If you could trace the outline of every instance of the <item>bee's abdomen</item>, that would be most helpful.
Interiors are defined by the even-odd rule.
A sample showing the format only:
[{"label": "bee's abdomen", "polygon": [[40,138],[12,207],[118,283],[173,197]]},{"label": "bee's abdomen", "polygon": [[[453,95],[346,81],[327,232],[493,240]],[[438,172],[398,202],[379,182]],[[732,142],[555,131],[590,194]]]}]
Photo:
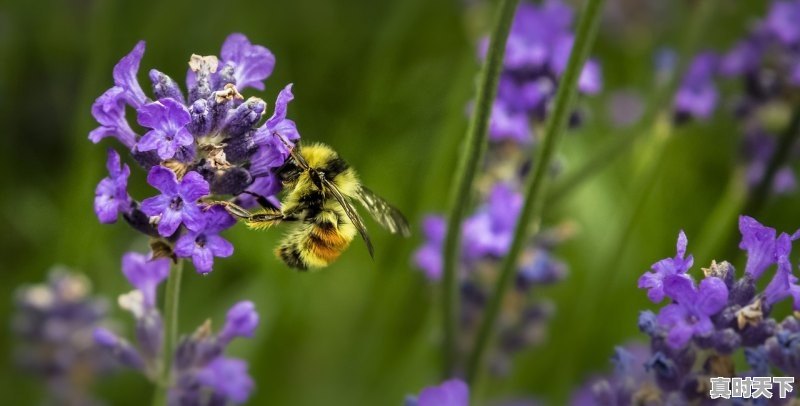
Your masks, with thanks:
[{"label": "bee's abdomen", "polygon": [[290,234],[280,245],[275,254],[288,266],[301,270],[324,267],[337,259],[348,246],[352,239],[352,235],[342,232],[331,222],[318,219],[317,222],[303,224],[303,231],[295,234]]}]

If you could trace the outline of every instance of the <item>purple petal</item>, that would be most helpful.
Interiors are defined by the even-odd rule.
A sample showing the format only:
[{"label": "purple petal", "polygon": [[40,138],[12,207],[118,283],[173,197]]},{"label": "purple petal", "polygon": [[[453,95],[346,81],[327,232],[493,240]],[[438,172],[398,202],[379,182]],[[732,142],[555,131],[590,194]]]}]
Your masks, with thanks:
[{"label": "purple petal", "polygon": [[413,258],[414,265],[424,271],[425,274],[429,280],[440,280],[442,273],[442,255],[441,250],[439,247],[428,245],[424,245],[415,252]]},{"label": "purple petal", "polygon": [[167,207],[161,214],[158,225],[158,230],[160,235],[166,237],[173,235],[180,225],[183,220],[182,213],[185,211],[180,211]]},{"label": "purple petal", "polygon": [[113,77],[116,86],[123,88],[128,96],[129,102],[133,107],[137,108],[143,104],[147,99],[136,77],[145,48],[145,41],[139,41],[130,53],[121,59],[115,66],[113,70]]},{"label": "purple petal", "polygon": [[689,277],[682,275],[667,275],[663,281],[665,294],[679,303],[687,306],[692,305],[696,300],[697,292],[692,281]]},{"label": "purple petal", "polygon": [[775,243],[777,231],[773,228],[765,227],[753,218],[746,216],[740,216],[739,223],[739,228],[743,238],[738,247],[747,251],[747,260],[745,272],[755,279],[758,279],[769,266],[775,263]]},{"label": "purple petal", "polygon": [[708,277],[700,282],[696,297],[696,301],[694,305],[695,309],[702,315],[709,316],[715,315],[727,305],[729,292],[724,281],[716,277]]},{"label": "purple petal", "polygon": [[195,245],[195,248],[192,254],[192,261],[198,273],[203,274],[207,274],[212,270],[213,266],[214,258],[212,253],[208,247],[202,247]]},{"label": "purple petal", "polygon": [[140,207],[140,210],[149,216],[156,216],[161,214],[169,205],[171,201],[171,197],[164,195],[158,195],[143,200]]},{"label": "purple petal", "polygon": [[664,297],[663,282],[663,275],[659,273],[647,272],[638,279],[638,288],[648,289],[647,296],[653,303],[658,303],[662,301]]},{"label": "purple petal", "polygon": [[275,63],[274,55],[265,47],[251,44],[245,35],[239,33],[235,33],[228,36],[222,47],[220,55],[224,62],[233,66],[237,88],[241,90],[248,87],[252,87],[260,90],[264,90],[264,86],[263,81],[272,73]]},{"label": "purple petal", "polygon": [[138,253],[131,252],[124,255],[122,261],[122,270],[129,283],[143,293],[145,305],[149,308],[155,308],[155,303],[156,290],[159,284],[169,276],[170,264],[169,259],[163,258],[151,260],[146,256]]},{"label": "purple petal", "polygon": [[578,85],[581,92],[588,94],[596,94],[600,92],[602,88],[602,75],[600,65],[596,60],[590,59],[584,65],[580,75]]},{"label": "purple petal", "polygon": [[199,233],[191,232],[187,232],[182,235],[175,243],[174,251],[176,255],[183,258],[187,258],[191,257],[194,251],[196,245],[195,241]]},{"label": "purple petal", "polygon": [[193,203],[188,202],[184,202],[179,218],[179,224],[182,220],[183,223],[189,230],[197,232],[202,232],[205,226],[205,219],[201,209]]},{"label": "purple petal", "polygon": [[271,118],[267,120],[266,127],[273,130],[280,122],[286,119],[288,107],[288,103],[294,99],[292,91],[293,84],[289,84],[280,92],[277,98],[273,114]]},{"label": "purple petal", "polygon": [[228,241],[221,237],[217,235],[208,235],[206,238],[206,246],[211,252],[214,256],[219,257],[228,257],[233,254],[234,248],[232,244]]},{"label": "purple petal", "polygon": [[172,197],[178,194],[178,188],[179,188],[176,174],[167,168],[160,166],[153,166],[148,174],[147,182],[165,195]]},{"label": "purple petal", "polygon": [[423,233],[426,239],[431,242],[439,243],[443,242],[446,232],[446,228],[447,228],[445,219],[441,216],[428,215],[423,219],[422,226]]},{"label": "purple petal", "polygon": [[217,233],[231,227],[236,223],[236,219],[232,216],[221,206],[215,205],[205,210],[206,225],[205,230],[206,233]]},{"label": "purple petal", "polygon": [[800,3],[793,1],[774,1],[765,22],[766,28],[786,45],[791,45],[800,40],[800,27],[797,23],[800,19]]},{"label": "purple petal", "polygon": [[210,193],[210,188],[208,182],[197,172],[191,171],[186,173],[181,181],[178,192],[185,202],[195,202],[200,198],[206,196]]}]

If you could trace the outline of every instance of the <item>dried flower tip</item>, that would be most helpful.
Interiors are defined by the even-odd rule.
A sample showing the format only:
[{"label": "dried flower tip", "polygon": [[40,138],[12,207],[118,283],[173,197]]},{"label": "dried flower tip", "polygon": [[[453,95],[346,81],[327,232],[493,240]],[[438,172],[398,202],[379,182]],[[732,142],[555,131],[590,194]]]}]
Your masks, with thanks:
[{"label": "dried flower tip", "polygon": [[55,298],[51,290],[47,287],[43,285],[36,285],[25,290],[23,294],[24,296],[23,301],[30,306],[40,309],[45,309],[52,306]]},{"label": "dried flower tip", "polygon": [[188,62],[190,69],[194,72],[205,72],[216,73],[219,63],[218,58],[213,55],[205,56],[201,56],[196,54],[192,54],[189,62]]},{"label": "dried flower tip", "polygon": [[187,173],[189,169],[189,165],[176,159],[168,159],[170,160],[163,161],[162,165],[167,168],[174,172],[179,180],[183,178],[183,176]]},{"label": "dried flower tip", "polygon": [[235,85],[231,83],[229,83],[224,86],[223,90],[217,91],[214,93],[216,102],[218,103],[222,103],[226,101],[231,101],[235,99],[243,100],[244,98],[238,91]]},{"label": "dried flower tip", "polygon": [[173,251],[173,246],[166,241],[162,239],[151,239],[149,244],[152,252],[152,259],[167,258],[171,259],[175,263],[177,263],[177,259]]},{"label": "dried flower tip", "polygon": [[763,320],[762,303],[762,299],[760,298],[736,312],[738,329],[742,330],[746,325],[754,326],[758,325]]},{"label": "dried flower tip", "polygon": [[716,277],[724,281],[728,281],[728,276],[732,271],[733,267],[729,262],[725,261],[718,263],[714,260],[712,260],[711,265],[707,268],[702,268],[703,273],[707,277]]},{"label": "dried flower tip", "polygon": [[206,319],[195,331],[192,336],[192,339],[196,341],[201,341],[207,338],[212,336],[212,325],[210,319]]}]

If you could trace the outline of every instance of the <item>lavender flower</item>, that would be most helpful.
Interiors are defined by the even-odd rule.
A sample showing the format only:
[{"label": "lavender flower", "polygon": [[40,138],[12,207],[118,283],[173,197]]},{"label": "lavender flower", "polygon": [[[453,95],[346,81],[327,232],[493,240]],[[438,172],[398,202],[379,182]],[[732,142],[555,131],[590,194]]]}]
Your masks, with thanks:
[{"label": "lavender flower", "polygon": [[[95,210],[102,223],[114,222],[120,213],[132,227],[152,237],[162,237],[166,253],[192,259],[198,273],[211,272],[214,257],[230,256],[234,247],[217,234],[232,223],[233,219],[217,210],[205,214],[203,198],[226,195],[249,208],[259,202],[278,203],[274,197],[282,188],[274,172],[289,157],[289,150],[279,136],[291,144],[300,139],[295,123],[287,117],[288,104],[293,98],[291,83],[279,93],[272,116],[262,122],[268,104],[256,96],[245,99],[239,92],[247,88],[264,89],[264,81],[273,71],[276,59],[266,47],[253,44],[243,34],[232,34],[224,42],[219,57],[191,55],[186,79],[187,93],[168,75],[155,69],[149,71],[153,98],[148,97],[140,86],[137,76],[145,48],[144,42],[139,42],[130,53],[122,58],[113,69],[114,86],[98,97],[92,108],[92,114],[100,125],[88,135],[95,144],[108,137],[116,138],[130,153],[133,159],[148,172],[148,183],[160,193],[140,202],[128,196],[126,189],[130,170],[116,154],[109,157],[109,177],[103,180],[96,190]],[[129,105],[136,113],[136,121],[146,131],[141,135],[132,130],[125,112]]]},{"label": "lavender flower", "polygon": [[[242,404],[248,399],[255,385],[247,372],[246,361],[226,357],[224,353],[229,343],[236,337],[252,337],[260,319],[252,302],[246,301],[235,304],[228,313],[225,326],[219,334],[212,333],[209,321],[199,327],[192,335],[182,337],[175,351],[169,395],[170,405],[199,405]],[[119,305],[132,314],[136,322],[136,346],[105,327],[96,327],[93,331],[94,342],[123,365],[133,369],[152,379],[157,375],[157,368],[162,355],[163,326],[160,311],[155,307],[157,287],[165,280],[169,270],[169,260],[164,258],[154,259],[152,254],[127,253],[123,258],[123,273],[136,290],[120,296]]]},{"label": "lavender flower", "polygon": [[[800,363],[797,352],[800,341],[800,323],[794,313],[780,322],[770,317],[771,309],[781,301],[791,298],[796,310],[800,291],[790,258],[791,246],[796,236],[777,231],[743,215],[739,221],[743,240],[739,246],[748,253],[747,266],[743,276],[737,280],[734,267],[730,263],[713,261],[709,267],[703,269],[703,278],[697,287],[687,268],[676,266],[683,272],[667,274],[661,279],[663,294],[673,300],[660,310],[658,316],[649,311],[640,313],[639,328],[650,337],[649,352],[636,362],[636,367],[593,382],[590,390],[580,390],[577,405],[679,404],[702,404],[708,397],[709,377],[730,376],[767,376],[774,367],[780,371],[778,375],[796,375],[800,370]],[[659,263],[685,263],[685,236],[680,236],[677,256]],[[771,280],[761,292],[755,284],[775,263],[777,268]],[[740,351],[750,367],[750,371],[737,371],[733,359]]]},{"label": "lavender flower", "polygon": [[233,245],[217,234],[234,225],[235,221],[221,206],[213,206],[202,213],[203,221],[205,225],[202,232],[189,230],[179,238],[175,244],[175,254],[180,257],[191,258],[194,265],[198,272],[204,274],[212,271],[213,257],[227,257],[233,254]]},{"label": "lavender flower", "polygon": [[84,276],[64,269],[53,269],[46,283],[19,287],[14,296],[15,310],[12,320],[12,328],[18,344],[15,350],[16,363],[24,370],[42,379],[47,385],[47,394],[55,404],[96,404],[89,392],[90,387],[95,378],[111,371],[114,366],[114,361],[98,348],[92,345],[92,331],[106,319],[108,312],[107,302],[92,295],[90,283]]},{"label": "lavender flower", "polygon": [[684,232],[680,230],[676,248],[677,252],[674,258],[663,259],[652,265],[653,272],[646,273],[641,276],[638,283],[639,288],[643,288],[648,289],[648,298],[655,303],[660,302],[664,297],[664,279],[670,276],[683,276],[692,266],[694,261],[692,254],[685,258],[688,241]]},{"label": "lavender flower", "polygon": [[[501,74],[497,97],[492,108],[489,131],[490,139],[494,141],[507,140],[524,144],[533,142],[533,133],[531,122],[543,122],[549,101],[554,97],[559,79],[564,72],[574,39],[571,29],[573,22],[573,13],[570,7],[559,0],[549,0],[540,5],[523,2],[518,6],[507,42],[503,70]],[[578,87],[581,92],[587,94],[596,94],[602,89],[602,80],[599,63],[591,59],[585,65],[579,79]],[[480,44],[479,53],[483,59],[489,39],[484,39]]]},{"label": "lavender flower", "polygon": [[[540,5],[522,2],[517,9],[506,46],[506,53],[489,124],[490,145],[483,170],[477,181],[477,206],[461,225],[462,237],[458,267],[461,306],[460,325],[462,332],[460,346],[467,347],[478,330],[478,324],[502,258],[508,253],[523,203],[521,191],[531,166],[530,144],[534,143],[534,127],[544,122],[574,42],[572,31],[573,13],[568,5],[558,0],[549,0]],[[555,311],[551,303],[532,299],[529,293],[532,289],[558,282],[566,275],[566,266],[551,254],[555,246],[570,235],[570,226],[558,226],[542,231],[528,242],[522,252],[510,303],[516,304],[504,307],[498,334],[500,339],[491,351],[491,369],[497,375],[510,371],[512,354],[544,341],[547,323]],[[414,254],[413,261],[430,280],[438,281],[442,274],[442,252],[446,227],[444,217],[427,215],[423,223],[424,243]],[[578,87],[583,94],[599,93],[602,85],[599,65],[593,60],[585,64]],[[488,41],[484,40],[479,46],[479,56],[485,57]]]},{"label": "lavender flower", "polygon": [[711,52],[705,52],[695,56],[686,74],[683,78],[674,100],[674,109],[679,121],[691,118],[702,119],[708,119],[714,111],[718,102],[718,93],[714,81],[717,70],[718,57]]}]

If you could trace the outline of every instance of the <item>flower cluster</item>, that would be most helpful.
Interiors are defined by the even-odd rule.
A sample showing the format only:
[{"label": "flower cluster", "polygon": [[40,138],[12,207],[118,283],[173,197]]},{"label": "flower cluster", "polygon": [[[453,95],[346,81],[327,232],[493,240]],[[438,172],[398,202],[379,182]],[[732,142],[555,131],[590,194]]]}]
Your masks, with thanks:
[{"label": "flower cluster", "polygon": [[[502,259],[510,248],[516,224],[523,204],[522,189],[531,166],[532,155],[530,145],[533,140],[531,127],[544,120],[548,106],[555,93],[558,77],[563,73],[572,44],[572,10],[560,1],[550,0],[541,5],[522,3],[517,10],[508,41],[498,95],[495,101],[489,130],[491,143],[483,169],[477,180],[480,205],[462,224],[459,270],[461,311],[460,326],[464,333],[460,335],[462,348],[468,348],[477,329]],[[566,266],[552,256],[553,248],[571,233],[569,226],[560,226],[542,232],[526,244],[518,269],[515,288],[501,318],[498,346],[492,350],[491,365],[493,372],[502,374],[508,371],[512,354],[544,340],[547,322],[555,311],[549,302],[532,300],[530,293],[534,287],[555,283],[566,275]],[[440,280],[442,272],[442,249],[446,231],[446,222],[442,216],[430,215],[423,220],[424,243],[414,254],[414,263],[431,280]],[[580,88],[585,92],[600,91],[599,66],[594,62],[588,62],[581,77]],[[485,40],[478,48],[485,54]]]},{"label": "flower cluster", "polygon": [[[228,344],[237,337],[251,337],[260,320],[252,302],[244,301],[236,304],[229,310],[224,326],[218,333],[214,334],[208,321],[197,329],[193,334],[182,338],[176,348],[173,357],[169,394],[170,405],[203,405],[242,404],[247,400],[255,386],[247,371],[247,362],[223,355]],[[139,371],[152,380],[156,380],[163,349],[164,328],[161,315],[156,305],[156,295],[158,287],[166,278],[170,270],[169,259],[163,258],[156,259],[137,253],[127,253],[122,259],[122,271],[134,290],[119,297],[119,305],[132,314],[136,322],[135,333],[137,346],[104,327],[97,327],[93,332],[94,341],[99,347],[104,349],[123,365]]]},{"label": "flower cluster", "polygon": [[[509,140],[525,144],[534,142],[533,125],[544,121],[556,92],[559,79],[565,71],[574,40],[573,27],[573,10],[560,0],[547,0],[541,6],[523,1],[517,8],[506,45],[505,57],[499,82],[498,93],[492,108],[489,131],[490,137],[493,141]],[[579,91],[588,94],[598,93],[602,87],[600,67],[595,60],[589,60],[584,67],[578,82]],[[489,42],[486,37],[480,44],[479,52],[484,59]]]},{"label": "flower cluster", "polygon": [[[779,321],[769,315],[782,300],[791,299],[793,310],[800,311],[800,285],[789,258],[793,241],[800,236],[800,231],[793,234],[780,233],[747,216],[742,216],[739,223],[742,239],[739,247],[748,253],[743,274],[739,278],[730,262],[712,262],[708,268],[703,268],[703,277],[698,284],[689,272],[694,262],[692,256],[686,254],[687,238],[681,231],[678,239],[676,256],[656,262],[639,280],[639,287],[647,290],[647,297],[655,304],[670,299],[658,312],[644,311],[639,316],[639,328],[651,338],[649,351],[617,349],[614,359],[618,369],[613,377],[592,383],[591,395],[583,394],[595,401],[581,404],[638,404],[647,399],[669,399],[676,404],[686,404],[708,397],[709,376],[767,376],[772,367],[794,377],[800,372],[798,351],[800,340],[800,321],[793,314]],[[732,358],[741,352],[750,369],[746,371],[737,371]],[[774,271],[762,290],[758,285],[772,267]]]},{"label": "flower cluster", "polygon": [[91,285],[84,276],[61,269],[55,269],[50,274],[46,283],[19,287],[15,295],[16,311],[12,320],[12,329],[20,344],[15,353],[17,364],[24,369],[42,378],[47,384],[49,394],[55,404],[96,404],[89,394],[90,386],[96,376],[113,368],[113,360],[93,345],[92,332],[107,315],[108,305],[104,300],[91,296]]},{"label": "flower cluster", "polygon": [[[217,234],[234,223],[225,210],[206,210],[202,199],[212,195],[228,195],[238,198],[241,204],[251,206],[257,201],[263,205],[278,205],[274,197],[281,187],[273,171],[283,164],[289,153],[289,147],[300,138],[295,123],[287,117],[287,105],[293,98],[292,85],[286,86],[278,95],[272,116],[260,124],[268,104],[256,96],[245,100],[239,92],[247,88],[264,89],[263,81],[271,74],[275,63],[274,55],[265,47],[252,44],[243,34],[231,34],[224,43],[219,57],[192,55],[186,79],[188,92],[184,93],[176,81],[154,68],[149,72],[153,98],[147,98],[136,77],[146,44],[141,42],[113,68],[114,86],[103,93],[92,106],[92,114],[100,126],[89,133],[89,139],[96,143],[107,137],[114,137],[126,148],[137,163],[148,172],[146,181],[160,193],[138,202],[126,192],[130,169],[113,149],[109,151],[107,166],[109,175],[97,185],[94,204],[95,211],[101,223],[113,223],[121,216],[137,230],[168,242],[177,256],[191,259],[199,273],[211,272],[214,257],[230,256],[234,247]],[[135,110],[137,123],[142,130],[138,132],[129,123],[126,112],[128,108]]]},{"label": "flower cluster", "polygon": [[[682,80],[672,103],[676,122],[681,123],[691,120],[705,120],[710,118],[721,101],[715,81],[726,78],[735,80],[739,85],[733,105],[733,113],[743,129],[742,154],[746,167],[746,181],[751,188],[761,183],[767,171],[769,163],[778,147],[777,134],[784,132],[789,125],[792,107],[800,84],[800,37],[792,21],[800,12],[800,0],[776,0],[771,3],[766,19],[757,22],[752,30],[726,53],[721,55],[708,51],[696,55]],[[774,193],[785,194],[797,189],[797,180],[789,165],[784,165],[776,173],[771,186]],[[800,151],[792,151],[794,157],[800,156]]]}]

